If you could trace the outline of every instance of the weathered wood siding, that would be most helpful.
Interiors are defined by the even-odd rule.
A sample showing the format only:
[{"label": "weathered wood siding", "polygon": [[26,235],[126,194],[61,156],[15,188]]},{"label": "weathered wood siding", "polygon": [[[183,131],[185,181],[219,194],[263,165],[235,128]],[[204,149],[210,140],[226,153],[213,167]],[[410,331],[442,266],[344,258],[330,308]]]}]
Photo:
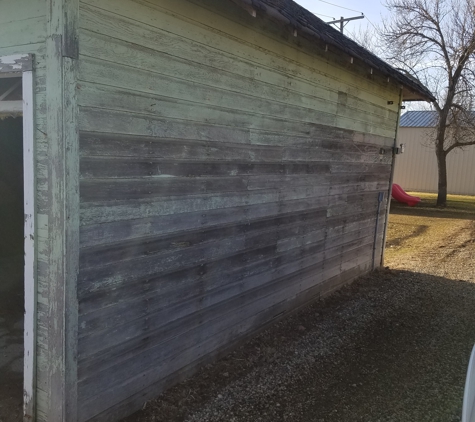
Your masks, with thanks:
[{"label": "weathered wood siding", "polygon": [[35,114],[35,140],[37,192],[37,227],[36,240],[38,248],[38,266],[37,270],[38,284],[37,365],[37,399],[36,404],[38,421],[47,421],[47,399],[48,383],[46,373],[47,360],[48,300],[48,217],[49,210],[48,201],[48,154],[46,96],[46,47],[47,25],[47,0],[0,0],[0,56],[5,56],[21,54],[34,54]]},{"label": "weathered wood siding", "polygon": [[276,29],[272,23],[252,18],[228,0],[180,1],[83,0],[80,5],[80,58],[79,81],[80,130],[80,239],[78,376],[79,420],[113,420],[138,408],[144,401],[191,372],[198,365],[287,312],[371,270],[373,247],[379,264],[386,202],[382,205],[378,239],[374,242],[379,192],[388,190],[399,90],[396,85],[370,77],[370,70],[359,69],[340,57]]}]

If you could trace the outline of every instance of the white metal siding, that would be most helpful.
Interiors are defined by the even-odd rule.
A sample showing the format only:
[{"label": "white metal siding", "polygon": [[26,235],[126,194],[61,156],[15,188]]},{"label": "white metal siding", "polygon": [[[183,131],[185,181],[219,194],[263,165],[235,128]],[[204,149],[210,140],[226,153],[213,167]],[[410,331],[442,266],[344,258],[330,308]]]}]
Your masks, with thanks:
[{"label": "white metal siding", "polygon": [[[438,177],[437,174],[437,162],[433,144],[430,141],[430,132],[434,130],[430,128],[399,128],[398,144],[403,143],[406,145],[405,153],[397,156],[396,161],[394,181],[406,190],[410,191],[433,192],[437,192]],[[471,146],[464,149],[465,150],[457,149],[451,152],[448,156],[447,162],[448,168],[448,193],[452,194],[475,195],[475,147]]]}]

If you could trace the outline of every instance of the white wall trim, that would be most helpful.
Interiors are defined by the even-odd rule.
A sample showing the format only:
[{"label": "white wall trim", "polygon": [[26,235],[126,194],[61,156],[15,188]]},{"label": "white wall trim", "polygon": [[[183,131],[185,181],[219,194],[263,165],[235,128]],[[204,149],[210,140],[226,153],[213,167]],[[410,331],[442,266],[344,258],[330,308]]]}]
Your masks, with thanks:
[{"label": "white wall trim", "polygon": [[30,421],[34,421],[35,417],[36,365],[36,336],[37,314],[37,286],[36,263],[37,259],[36,234],[36,218],[35,199],[36,189],[35,166],[34,119],[34,84],[33,71],[25,71],[22,76],[23,88],[23,153],[24,185],[24,238],[25,266],[24,270],[25,294],[24,345],[24,419]]}]

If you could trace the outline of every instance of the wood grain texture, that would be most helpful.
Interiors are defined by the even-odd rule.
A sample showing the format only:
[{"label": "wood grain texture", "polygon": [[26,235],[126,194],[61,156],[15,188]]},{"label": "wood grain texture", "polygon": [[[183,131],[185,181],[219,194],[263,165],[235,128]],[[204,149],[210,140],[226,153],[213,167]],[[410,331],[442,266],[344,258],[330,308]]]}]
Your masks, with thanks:
[{"label": "wood grain texture", "polygon": [[24,46],[30,46],[28,45],[44,42],[46,29],[46,19],[42,16],[34,17],[22,21],[21,31],[17,22],[15,21],[1,23],[0,28],[0,47],[2,48]]},{"label": "wood grain texture", "polygon": [[79,164],[78,113],[76,92],[77,80],[77,60],[70,55],[69,47],[77,38],[77,23],[79,8],[79,0],[49,0],[48,33],[46,41],[46,65],[47,100],[46,111],[48,174],[47,189],[48,239],[48,286],[47,290],[48,302],[46,309],[48,326],[47,333],[47,368],[46,372],[48,399],[46,412],[48,421],[76,421],[78,400],[77,395],[77,281],[79,250]]},{"label": "wood grain texture", "polygon": [[[391,154],[397,110],[386,102],[398,94],[398,88],[366,77],[317,52],[314,47],[280,34],[269,22],[236,15],[214,0],[174,1],[86,0],[81,2],[80,38],[81,42],[78,89],[80,140],[80,244],[78,286],[78,375],[79,421],[111,420],[137,409],[142,399],[191,373],[197,365],[216,356],[294,308],[330,292],[371,269],[376,219],[384,219],[386,202],[378,214],[378,193],[389,189]],[[381,228],[377,234],[376,250],[380,248]]]},{"label": "wood grain texture", "polygon": [[[341,237],[344,243],[334,245],[328,250],[325,242],[312,239],[297,247],[277,254],[269,247],[260,249],[260,260],[247,262],[244,269],[236,268],[236,264],[226,272],[226,282],[220,280],[215,268],[223,268],[222,262],[213,263],[207,266],[197,266],[191,279],[175,279],[175,284],[180,284],[185,291],[179,294],[167,290],[167,279],[172,280],[177,276],[190,275],[191,271],[177,271],[164,277],[163,285],[159,285],[157,290],[149,287],[154,285],[149,283],[148,295],[141,292],[136,293],[138,309],[126,309],[125,302],[106,308],[100,308],[81,317],[81,330],[83,350],[94,353],[93,347],[103,347],[104,345],[94,346],[93,337],[108,338],[111,343],[119,343],[125,338],[130,338],[142,329],[142,318],[146,315],[150,325],[165,324],[171,319],[192,314],[203,307],[212,305],[248,291],[261,283],[271,284],[273,278],[284,272],[291,274],[309,266],[309,261],[314,266],[313,271],[317,271],[315,266],[325,266],[328,259],[334,257],[338,260],[346,253],[362,244],[372,245],[373,236],[367,236],[361,239],[362,231]],[[284,264],[280,263],[286,260],[288,256],[293,256],[294,262]],[[301,258],[310,251],[314,256]]]},{"label": "wood grain texture", "polygon": [[[316,285],[294,298],[289,298],[270,307],[253,317],[251,321],[242,321],[243,332],[232,340],[228,340],[219,347],[210,352],[195,355],[187,364],[168,376],[161,379],[157,382],[142,389],[116,407],[101,413],[90,419],[97,421],[113,421],[118,417],[128,412],[130,407],[140,407],[144,400],[153,398],[161,391],[179,381],[186,379],[196,371],[202,365],[224,355],[240,344],[244,340],[262,330],[293,312],[313,301],[329,294],[343,285],[348,283],[369,270],[370,262],[353,267],[351,271],[341,272],[336,276],[327,280],[321,284]],[[245,331],[249,323],[253,325],[254,329]]]},{"label": "wood grain texture", "polygon": [[24,388],[23,401],[23,410],[24,418],[34,419],[36,412],[36,394],[37,342],[37,294],[38,290],[37,275],[37,248],[36,199],[36,162],[34,106],[35,102],[34,77],[31,60],[33,56],[29,56],[30,61],[29,70],[24,72],[22,76],[23,128],[23,190],[24,204],[23,208],[24,216],[24,312],[24,357],[23,384]]},{"label": "wood grain texture", "polygon": [[130,408],[138,408],[143,404],[144,400],[148,400],[157,396],[160,392],[176,383],[184,380],[195,373],[201,366],[218,358],[225,355],[241,344],[245,339],[265,329],[270,325],[276,322],[310,303],[320,297],[324,297],[342,285],[349,283],[359,276],[367,272],[370,267],[370,262],[358,266],[349,271],[345,272],[314,287],[305,292],[296,298],[279,303],[267,309],[257,317],[260,323],[255,326],[254,330],[244,333],[236,339],[229,341],[221,347],[210,353],[202,355],[177,371],[168,376],[136,393],[114,408],[103,412],[90,419],[94,421],[114,421],[122,415],[128,413]]},{"label": "wood grain texture", "polygon": [[[218,51],[219,55],[216,61],[207,60],[211,64],[238,60],[262,65],[263,61],[276,69],[281,69],[296,82],[300,79],[308,81],[319,82],[328,90],[341,87],[347,89],[349,85],[358,93],[358,97],[369,94],[380,98],[381,106],[387,106],[387,102],[383,100],[385,92],[394,94],[395,85],[381,84],[370,78],[354,77],[356,69],[349,70],[347,66],[339,66],[334,59],[330,66],[334,72],[330,72],[328,55],[320,53],[319,59],[314,61],[317,50],[311,48],[311,44],[301,39],[295,40],[287,34],[277,31],[260,18],[241,20],[236,13],[230,14],[231,8],[224,12],[227,16],[219,16],[213,11],[206,11],[202,1],[200,6],[195,6],[189,3],[183,7],[171,1],[158,3],[142,1],[141,7],[131,10],[126,0],[117,1],[114,5],[115,18],[107,18],[108,13],[100,0],[89,0],[89,5],[84,7],[84,26],[89,29],[96,28],[100,25],[115,38],[131,41],[140,41],[136,44],[148,46],[153,45],[155,49],[173,45],[176,54],[190,54],[189,48],[185,45],[181,48],[177,45],[176,38],[172,38],[171,43],[161,38],[163,32],[168,32],[188,41],[190,46],[197,47],[192,49],[193,56],[183,56],[191,60],[200,55],[207,57],[210,51]],[[220,1],[205,2],[208,7],[215,9],[220,7]],[[200,21],[197,16],[214,21],[212,25]],[[158,15],[164,16],[158,25],[154,17]],[[280,84],[284,87],[289,84]],[[392,110],[398,111],[394,106]]]}]

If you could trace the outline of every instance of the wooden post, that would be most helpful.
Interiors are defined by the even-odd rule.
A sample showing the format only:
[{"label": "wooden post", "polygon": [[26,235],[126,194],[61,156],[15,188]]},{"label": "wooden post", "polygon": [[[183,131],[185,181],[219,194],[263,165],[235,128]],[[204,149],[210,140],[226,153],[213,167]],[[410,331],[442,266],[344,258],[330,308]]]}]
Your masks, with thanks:
[{"label": "wooden post", "polygon": [[49,269],[48,314],[49,323],[48,338],[48,398],[48,421],[77,421],[77,330],[78,316],[77,291],[77,279],[79,256],[79,190],[78,117],[76,92],[78,48],[77,25],[79,4],[78,0],[49,0],[49,6],[46,67],[47,65],[47,122],[49,171],[48,186],[48,225],[49,229],[48,238]]}]

